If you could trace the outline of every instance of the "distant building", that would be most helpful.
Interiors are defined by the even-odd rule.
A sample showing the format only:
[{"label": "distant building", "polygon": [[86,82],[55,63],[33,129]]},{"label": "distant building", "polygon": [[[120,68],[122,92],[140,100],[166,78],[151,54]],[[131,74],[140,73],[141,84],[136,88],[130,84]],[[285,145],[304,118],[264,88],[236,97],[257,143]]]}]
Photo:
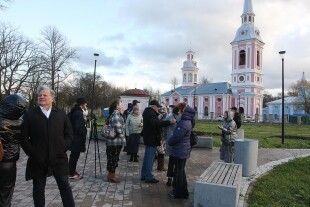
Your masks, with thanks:
[{"label": "distant building", "polygon": [[263,92],[263,73],[262,66],[263,58],[262,56],[264,43],[260,36],[260,31],[254,25],[254,14],[251,0],[244,0],[243,14],[241,16],[241,25],[237,31],[234,39],[231,43],[232,49],[232,63],[231,84],[226,82],[203,84],[197,84],[199,68],[197,67],[197,63],[194,59],[194,52],[190,49],[187,53],[187,59],[183,62],[182,73],[182,86],[167,92],[161,95],[161,101],[167,105],[175,105],[181,102],[186,102],[196,110],[198,114],[198,119],[213,119],[224,114],[224,112],[233,106],[240,107],[244,110],[244,116],[255,117],[256,114],[261,120],[262,114]]},{"label": "distant building", "polygon": [[130,89],[123,92],[120,97],[122,101],[123,105],[123,110],[126,110],[128,105],[128,103],[132,103],[134,101],[132,100],[137,100],[141,103],[139,103],[139,108],[140,112],[143,112],[146,107],[148,107],[149,99],[149,94],[145,91],[140,89],[136,89]]},{"label": "distant building", "polygon": [[[268,106],[263,109],[263,121],[266,122],[281,122],[282,120],[282,99],[277,99],[279,100],[272,101],[265,104]],[[285,122],[288,122],[288,115],[293,115],[298,114],[300,115],[305,114],[305,111],[297,108],[294,104],[301,94],[304,89],[305,88],[301,88],[299,91],[298,96],[289,97],[285,97],[284,100],[284,108]],[[303,72],[301,80],[306,80],[305,75]]]}]

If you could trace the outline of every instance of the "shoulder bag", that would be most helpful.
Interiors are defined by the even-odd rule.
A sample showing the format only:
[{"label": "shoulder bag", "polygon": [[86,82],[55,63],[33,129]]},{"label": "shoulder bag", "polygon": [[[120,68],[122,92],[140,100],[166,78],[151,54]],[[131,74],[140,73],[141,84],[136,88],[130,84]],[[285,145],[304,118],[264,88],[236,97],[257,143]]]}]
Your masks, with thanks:
[{"label": "shoulder bag", "polygon": [[101,136],[107,139],[112,140],[116,138],[116,133],[115,129],[111,124],[111,120],[114,115],[114,112],[107,120],[105,124],[102,126],[101,131]]}]

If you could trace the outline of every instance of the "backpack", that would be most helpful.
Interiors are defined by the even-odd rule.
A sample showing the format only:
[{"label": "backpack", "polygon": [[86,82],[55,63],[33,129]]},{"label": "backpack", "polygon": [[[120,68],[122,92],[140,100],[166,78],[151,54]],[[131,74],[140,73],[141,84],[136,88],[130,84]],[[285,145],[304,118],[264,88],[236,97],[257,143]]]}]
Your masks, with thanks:
[{"label": "backpack", "polygon": [[240,116],[239,113],[236,113],[234,117],[234,120],[236,124],[238,129],[241,127],[242,121]]}]

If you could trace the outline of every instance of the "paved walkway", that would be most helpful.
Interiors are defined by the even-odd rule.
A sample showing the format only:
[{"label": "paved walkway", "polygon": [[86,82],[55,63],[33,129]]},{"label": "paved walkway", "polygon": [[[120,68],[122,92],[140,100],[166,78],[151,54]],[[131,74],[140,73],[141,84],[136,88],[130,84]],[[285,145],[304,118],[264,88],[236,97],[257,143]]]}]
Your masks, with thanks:
[{"label": "paved walkway", "polygon": [[[171,191],[171,187],[167,187],[165,184],[167,180],[166,173],[154,171],[155,176],[161,181],[157,184],[147,184],[139,180],[144,150],[144,146],[140,144],[140,152],[139,150],[140,159],[138,163],[128,162],[128,156],[122,151],[120,158],[119,166],[116,173],[120,177],[121,182],[117,184],[107,182],[105,145],[105,141],[99,141],[100,156],[102,173],[101,174],[97,155],[96,170],[95,163],[94,142],[91,141],[83,179],[70,181],[72,186],[76,206],[87,207],[124,207],[128,206],[139,207],[193,207],[194,182],[213,161],[219,161],[219,148],[212,149],[194,148],[192,152],[191,157],[187,162],[186,170],[190,195],[188,200],[170,199],[167,194]],[[16,185],[12,203],[12,206],[33,206],[32,193],[32,181],[25,181],[25,169],[27,157],[22,151],[21,157],[17,165],[18,169]],[[285,158],[298,157],[306,154],[310,154],[310,150],[295,150],[273,149],[259,149],[258,160],[258,166],[268,166],[268,163],[274,163]],[[52,177],[47,179],[46,192],[46,206],[53,207],[62,206],[61,200],[54,177]],[[250,179],[244,179],[243,185],[241,190],[244,194],[239,206],[246,206],[244,198]],[[78,171],[82,172],[85,159],[85,153],[83,153],[78,163]],[[257,172],[253,179],[259,176],[263,172]],[[97,176],[95,178],[95,171]]]}]

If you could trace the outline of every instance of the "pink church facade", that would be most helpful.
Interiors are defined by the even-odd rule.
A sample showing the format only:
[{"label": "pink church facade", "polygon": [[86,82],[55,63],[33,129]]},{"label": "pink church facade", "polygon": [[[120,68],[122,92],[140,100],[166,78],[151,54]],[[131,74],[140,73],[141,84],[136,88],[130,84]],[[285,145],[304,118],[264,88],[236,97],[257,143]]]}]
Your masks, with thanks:
[{"label": "pink church facade", "polygon": [[262,66],[263,58],[263,49],[264,43],[260,36],[260,32],[254,24],[254,20],[255,16],[251,0],[244,0],[243,13],[241,16],[241,24],[236,33],[234,40],[230,43],[232,48],[232,64],[231,83],[223,82],[219,83],[197,84],[199,69],[194,58],[195,51],[189,50],[186,54],[187,59],[183,62],[182,73],[182,86],[161,95],[161,101],[167,105],[176,105],[181,102],[186,102],[196,110],[198,115],[198,119],[215,119],[224,114],[224,112],[234,106],[244,111],[244,117],[256,117],[261,121],[263,102],[263,70]]}]

